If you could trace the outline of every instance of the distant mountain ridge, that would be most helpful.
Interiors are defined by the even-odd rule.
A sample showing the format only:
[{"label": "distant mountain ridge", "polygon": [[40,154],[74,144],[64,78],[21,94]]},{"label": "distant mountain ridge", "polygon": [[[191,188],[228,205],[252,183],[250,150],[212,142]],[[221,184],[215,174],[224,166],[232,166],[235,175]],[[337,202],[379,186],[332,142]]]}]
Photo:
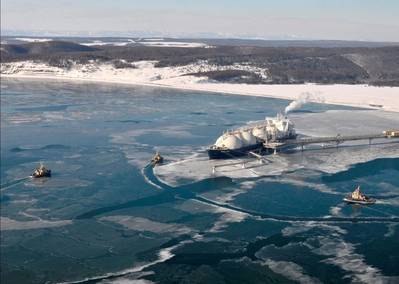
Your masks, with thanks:
[{"label": "distant mountain ridge", "polygon": [[95,48],[82,45],[73,42],[63,41],[48,41],[44,42],[36,42],[21,44],[2,44],[2,52],[9,53],[13,55],[19,54],[20,55],[38,54],[66,52],[82,52],[95,51]]},{"label": "distant mountain ridge", "polygon": [[10,44],[14,43],[21,44],[23,39],[27,40],[32,39],[44,40],[49,39],[55,41],[63,41],[81,43],[98,41],[99,42],[123,42],[127,40],[134,40],[135,42],[158,39],[166,41],[189,42],[194,42],[203,43],[211,45],[245,46],[272,47],[323,47],[327,48],[336,47],[368,47],[372,48],[376,47],[395,46],[399,46],[399,42],[360,41],[340,40],[312,40],[294,39],[278,40],[274,39],[238,38],[181,38],[159,37],[78,37],[80,36],[72,37],[65,37],[61,36],[53,37],[6,36],[5,36],[0,38]]}]

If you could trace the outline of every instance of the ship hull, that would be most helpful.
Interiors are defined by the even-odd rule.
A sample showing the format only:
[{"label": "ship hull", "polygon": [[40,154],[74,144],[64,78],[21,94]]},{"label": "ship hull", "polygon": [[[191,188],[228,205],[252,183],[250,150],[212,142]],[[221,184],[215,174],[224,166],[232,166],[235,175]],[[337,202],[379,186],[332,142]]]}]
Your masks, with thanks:
[{"label": "ship hull", "polygon": [[258,143],[253,145],[247,146],[237,149],[208,149],[208,155],[210,159],[231,159],[236,157],[240,157],[248,155],[248,152],[251,151],[262,150],[264,149],[262,143]]},{"label": "ship hull", "polygon": [[348,203],[354,204],[369,205],[373,204],[377,201],[373,199],[365,200],[356,200],[351,198],[345,197],[343,200]]},{"label": "ship hull", "polygon": [[33,178],[38,178],[47,177],[51,177],[51,170],[49,170],[41,174],[38,174],[34,173],[30,176]]}]

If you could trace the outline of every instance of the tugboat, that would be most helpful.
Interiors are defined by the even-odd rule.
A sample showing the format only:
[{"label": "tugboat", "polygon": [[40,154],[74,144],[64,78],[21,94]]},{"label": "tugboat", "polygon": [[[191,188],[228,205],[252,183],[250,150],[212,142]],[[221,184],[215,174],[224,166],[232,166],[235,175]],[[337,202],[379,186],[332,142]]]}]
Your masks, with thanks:
[{"label": "tugboat", "polygon": [[162,163],[164,159],[159,153],[158,150],[155,155],[151,160],[152,165],[154,165]]},{"label": "tugboat", "polygon": [[46,168],[45,167],[42,163],[39,164],[41,165],[37,168],[35,170],[31,176],[31,177],[36,178],[47,177],[51,177],[51,170]]},{"label": "tugboat", "polygon": [[360,186],[358,186],[354,191],[343,199],[345,202],[355,204],[370,205],[375,203],[376,201],[376,200],[369,197],[360,192]]}]

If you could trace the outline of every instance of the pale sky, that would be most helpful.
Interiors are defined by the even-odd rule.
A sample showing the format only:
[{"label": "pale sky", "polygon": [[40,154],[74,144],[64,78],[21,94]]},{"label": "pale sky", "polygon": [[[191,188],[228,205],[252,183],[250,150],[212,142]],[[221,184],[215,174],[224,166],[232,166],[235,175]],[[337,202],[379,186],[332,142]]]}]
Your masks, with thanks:
[{"label": "pale sky", "polygon": [[399,41],[399,0],[273,0],[248,0],[244,1],[224,0],[146,0],[142,1],[132,0],[1,0],[1,28],[2,34],[60,35],[137,36],[206,37],[234,37],[276,39],[325,39],[387,41]]}]

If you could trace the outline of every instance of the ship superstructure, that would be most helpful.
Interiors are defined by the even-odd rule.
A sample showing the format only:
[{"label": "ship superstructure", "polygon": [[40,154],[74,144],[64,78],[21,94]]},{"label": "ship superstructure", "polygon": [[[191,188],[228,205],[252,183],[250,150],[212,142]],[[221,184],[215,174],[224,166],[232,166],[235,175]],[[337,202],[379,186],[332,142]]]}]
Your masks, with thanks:
[{"label": "ship superstructure", "polygon": [[266,117],[264,121],[234,130],[226,132],[216,140],[215,144],[208,149],[208,154],[210,159],[224,159],[247,155],[249,151],[262,151],[267,150],[263,147],[265,143],[276,142],[276,143],[296,138],[296,134],[294,124],[285,116],[279,114],[275,117]]},{"label": "ship superstructure", "polygon": [[51,170],[46,168],[41,162],[39,166],[39,167],[35,169],[35,170],[31,176],[31,177],[35,178],[50,177],[51,177]]}]

